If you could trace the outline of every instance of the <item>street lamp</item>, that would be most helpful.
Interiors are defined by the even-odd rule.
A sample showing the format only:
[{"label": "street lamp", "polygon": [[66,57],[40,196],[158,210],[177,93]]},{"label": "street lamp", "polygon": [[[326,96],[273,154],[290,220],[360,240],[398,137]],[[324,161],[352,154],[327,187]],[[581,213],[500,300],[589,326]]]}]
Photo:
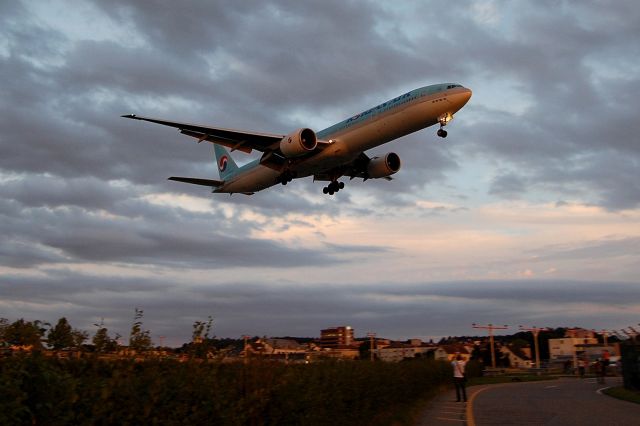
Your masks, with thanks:
[{"label": "street lamp", "polygon": [[550,329],[546,328],[539,328],[534,326],[529,328],[523,327],[525,326],[520,325],[519,328],[522,331],[531,331],[534,337],[535,358],[535,362],[536,368],[540,368],[540,360],[539,353],[538,336],[540,332],[541,331],[546,331]]},{"label": "street lamp", "polygon": [[474,328],[483,329],[487,329],[489,333],[492,364],[492,368],[496,368],[496,361],[495,356],[494,343],[493,330],[498,329],[507,329],[509,325],[499,326],[495,326],[490,324],[483,326],[473,323],[472,326]]},{"label": "street lamp", "polygon": [[252,336],[247,335],[243,335],[244,343],[243,351],[244,353],[243,355],[244,361],[245,364],[247,362],[248,352],[247,347],[248,343],[248,339]]},{"label": "street lamp", "polygon": [[370,338],[370,361],[373,362],[374,360],[374,340],[376,336],[376,333],[370,332],[366,334],[368,335],[366,336]]}]

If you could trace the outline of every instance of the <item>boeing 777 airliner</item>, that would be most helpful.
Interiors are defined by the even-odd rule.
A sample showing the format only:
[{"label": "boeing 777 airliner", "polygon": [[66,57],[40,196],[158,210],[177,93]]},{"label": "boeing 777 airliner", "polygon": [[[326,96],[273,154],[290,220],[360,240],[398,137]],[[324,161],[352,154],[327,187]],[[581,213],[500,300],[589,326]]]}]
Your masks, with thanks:
[{"label": "boeing 777 airliner", "polygon": [[[152,122],[178,128],[182,134],[213,143],[221,180],[180,177],[170,177],[171,180],[211,187],[214,193],[241,193],[249,195],[279,183],[285,185],[293,179],[311,176],[316,180],[329,182],[322,192],[332,195],[344,187],[344,182],[337,180],[342,177],[369,179],[382,178],[388,179],[401,168],[400,156],[392,152],[380,157],[369,158],[365,151],[398,138],[436,124],[440,125],[437,135],[444,138],[448,135],[444,128],[454,116],[470,99],[473,91],[458,84],[445,83],[428,86],[413,90],[351,117],[317,133],[308,128],[300,128],[286,135],[251,132],[169,121],[139,116],[132,114],[121,117]],[[238,168],[225,147],[247,153],[255,149],[263,153],[260,158]]]}]

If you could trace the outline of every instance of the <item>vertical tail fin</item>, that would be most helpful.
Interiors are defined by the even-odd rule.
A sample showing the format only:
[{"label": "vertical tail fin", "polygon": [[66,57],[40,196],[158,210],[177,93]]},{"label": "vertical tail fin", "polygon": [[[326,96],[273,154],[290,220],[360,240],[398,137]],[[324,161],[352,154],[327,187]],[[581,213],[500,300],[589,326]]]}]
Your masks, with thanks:
[{"label": "vertical tail fin", "polygon": [[213,144],[219,173],[222,180],[226,181],[234,175],[235,175],[238,169],[238,166],[228,152],[226,148],[218,144]]}]

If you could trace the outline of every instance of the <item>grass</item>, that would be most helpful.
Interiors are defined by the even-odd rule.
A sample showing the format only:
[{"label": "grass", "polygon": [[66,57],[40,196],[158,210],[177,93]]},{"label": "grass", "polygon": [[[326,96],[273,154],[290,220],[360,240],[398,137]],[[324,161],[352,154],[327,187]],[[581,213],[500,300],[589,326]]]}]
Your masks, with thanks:
[{"label": "grass", "polygon": [[621,387],[614,387],[606,389],[602,392],[609,396],[622,400],[638,404],[640,404],[640,392],[624,388],[625,387],[619,386]]}]

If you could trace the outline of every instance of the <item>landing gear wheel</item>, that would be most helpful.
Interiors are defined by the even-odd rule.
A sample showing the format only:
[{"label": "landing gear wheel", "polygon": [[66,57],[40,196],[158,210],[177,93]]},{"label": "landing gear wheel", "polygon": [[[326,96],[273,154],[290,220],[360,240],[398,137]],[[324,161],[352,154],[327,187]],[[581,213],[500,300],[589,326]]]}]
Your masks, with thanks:
[{"label": "landing gear wheel", "polygon": [[285,185],[290,182],[295,178],[295,174],[289,171],[286,171],[281,174],[279,179],[282,185]]},{"label": "landing gear wheel", "polygon": [[334,195],[334,193],[336,193],[340,191],[340,189],[343,189],[345,185],[344,182],[332,181],[327,186],[323,188],[323,193],[325,194]]},{"label": "landing gear wheel", "polygon": [[437,134],[439,137],[446,138],[448,133],[447,132],[447,131],[441,128],[437,131]]}]

